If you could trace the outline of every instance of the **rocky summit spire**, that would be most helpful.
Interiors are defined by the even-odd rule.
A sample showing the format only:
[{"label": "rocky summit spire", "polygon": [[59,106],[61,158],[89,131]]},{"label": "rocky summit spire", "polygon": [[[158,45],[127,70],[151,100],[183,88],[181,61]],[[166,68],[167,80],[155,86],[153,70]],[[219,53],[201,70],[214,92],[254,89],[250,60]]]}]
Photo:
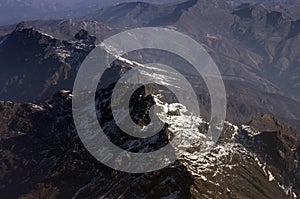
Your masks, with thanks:
[{"label": "rocky summit spire", "polygon": [[83,29],[81,29],[75,36],[74,38],[78,40],[87,40],[90,36],[88,32],[89,31],[87,31]]},{"label": "rocky summit spire", "polygon": [[93,45],[96,43],[98,43],[98,41],[96,37],[89,34],[89,32],[83,29],[81,29],[74,37],[72,40],[75,41],[73,40],[77,41],[75,40],[79,41],[83,41],[86,44],[94,46]]},{"label": "rocky summit spire", "polygon": [[30,27],[25,21],[23,21],[19,23],[16,25],[15,31],[21,31]]}]

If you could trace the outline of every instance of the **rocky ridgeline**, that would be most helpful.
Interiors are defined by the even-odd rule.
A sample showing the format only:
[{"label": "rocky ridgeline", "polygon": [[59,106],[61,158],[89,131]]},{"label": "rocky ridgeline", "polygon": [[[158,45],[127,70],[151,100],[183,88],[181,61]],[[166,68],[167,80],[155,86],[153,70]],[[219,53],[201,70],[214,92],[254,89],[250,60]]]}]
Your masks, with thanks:
[{"label": "rocky ridgeline", "polygon": [[24,102],[38,101],[52,95],[63,88],[67,88],[71,89],[78,69],[80,65],[89,52],[93,49],[98,41],[95,37],[89,35],[88,32],[82,29],[71,39],[67,41],[63,41],[55,38],[45,33],[36,30],[24,22],[18,24],[13,32],[5,37],[1,44],[0,49],[1,54],[0,57],[2,66],[1,73],[3,74],[0,79],[1,85],[0,93],[2,100],[8,100],[20,102]]}]

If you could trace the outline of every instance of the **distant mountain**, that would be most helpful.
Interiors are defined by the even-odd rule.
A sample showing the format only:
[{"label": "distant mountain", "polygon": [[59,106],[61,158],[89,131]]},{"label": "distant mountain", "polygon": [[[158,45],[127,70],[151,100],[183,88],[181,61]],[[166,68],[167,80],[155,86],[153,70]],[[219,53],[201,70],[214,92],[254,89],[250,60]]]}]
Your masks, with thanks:
[{"label": "distant mountain", "polygon": [[[37,30],[41,32],[46,33],[60,40],[67,40],[72,39],[72,37],[82,29],[84,29],[91,33],[91,34],[96,36],[99,40],[103,40],[108,37],[121,31],[125,29],[123,28],[104,24],[99,22],[93,21],[80,21],[78,22],[71,19],[60,19],[56,20],[42,20],[26,21],[26,24],[31,27],[33,27]],[[14,31],[17,24],[10,25],[0,26],[0,37],[4,37]]]},{"label": "distant mountain", "polygon": [[268,5],[281,5],[285,6],[294,5],[299,5],[300,3],[298,0],[228,0],[228,2],[235,3],[256,3]]},{"label": "distant mountain", "polygon": [[180,15],[190,7],[197,3],[197,0],[190,0],[179,4],[163,6],[142,2],[138,2],[122,3],[115,6],[108,7],[100,9],[83,18],[83,20],[94,20],[103,22],[107,24],[113,24],[125,27],[135,27],[164,25],[171,24],[175,22],[179,19]]},{"label": "distant mountain", "polygon": [[232,5],[237,6],[243,3],[248,3],[255,4],[255,3],[264,5],[265,6],[271,6],[275,8],[282,8],[289,12],[294,18],[300,19],[300,15],[299,11],[300,7],[300,1],[296,0],[228,0],[229,1],[226,1]]},{"label": "distant mountain", "polygon": [[291,94],[300,99],[298,90],[300,89],[299,84],[300,77],[298,72],[300,68],[298,60],[300,53],[297,47],[300,41],[300,20],[293,20],[289,14],[285,12],[276,10],[270,10],[258,5],[251,6],[247,4],[244,4],[236,9],[233,13],[238,19],[232,27],[232,32],[235,38],[239,40],[242,45],[246,47],[255,54],[262,58],[261,63],[256,65],[260,67],[262,75],[280,88],[285,91],[286,94]]},{"label": "distant mountain", "polygon": [[[75,18],[86,15],[100,8],[114,5],[118,3],[124,2],[128,2],[128,0],[72,0],[55,0],[51,1],[41,0],[25,0],[21,1],[17,0],[5,0],[0,2],[0,24],[7,24],[16,23],[20,21],[26,20],[49,19],[58,19]],[[180,1],[168,0],[144,0],[147,2],[161,4],[165,4],[176,3]]]},{"label": "distant mountain", "polygon": [[[126,3],[111,7],[101,9],[92,14],[85,17],[84,20],[95,20],[118,26],[132,27],[155,26],[164,26],[174,28],[192,37],[201,43],[211,55],[219,67],[224,80],[235,81],[249,88],[253,88],[258,92],[281,96],[277,99],[289,98],[293,101],[300,101],[299,88],[300,90],[299,62],[300,52],[298,48],[300,40],[299,24],[299,20],[294,18],[292,14],[283,6],[271,6],[256,4],[243,4],[236,6],[223,1],[217,0],[212,1],[204,0],[190,0],[180,4],[168,6],[160,6],[143,3]],[[299,117],[294,114],[287,113],[288,117],[293,118],[299,124]],[[273,114],[278,111],[278,106],[275,105],[272,109]],[[244,103],[248,105],[252,103],[248,101]],[[155,53],[152,57],[159,56]],[[284,111],[279,111],[281,116]],[[286,105],[291,103],[286,101]]]},{"label": "distant mountain", "polygon": [[[95,20],[110,24],[128,27],[157,26],[172,26],[185,33],[193,37],[200,42],[204,44],[222,70],[222,75],[238,78],[245,78],[254,84],[258,83],[262,87],[270,91],[276,88],[280,90],[286,95],[292,95],[300,100],[299,91],[297,93],[300,77],[295,77],[299,69],[298,64],[299,51],[296,49],[299,42],[299,20],[294,19],[287,11],[279,7],[273,7],[269,8],[258,4],[244,4],[237,7],[233,7],[229,4],[223,1],[190,0],[184,3],[178,4],[174,6],[158,6],[145,3],[127,3],[108,8],[102,9],[84,18],[87,20]],[[288,52],[293,50],[293,54]]]}]

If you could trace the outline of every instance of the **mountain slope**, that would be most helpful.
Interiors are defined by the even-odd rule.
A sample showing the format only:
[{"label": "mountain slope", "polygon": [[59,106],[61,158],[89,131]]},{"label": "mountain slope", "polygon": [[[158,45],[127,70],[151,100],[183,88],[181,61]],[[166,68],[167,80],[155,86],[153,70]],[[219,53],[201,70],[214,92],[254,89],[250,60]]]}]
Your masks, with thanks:
[{"label": "mountain slope", "polygon": [[25,23],[20,23],[11,34],[5,36],[0,45],[1,75],[0,80],[2,89],[0,91],[2,99],[7,99],[15,101],[28,101],[37,100],[50,95],[65,87],[69,89],[75,77],[77,68],[78,68],[85,57],[95,46],[96,38],[88,35],[87,31],[81,30],[72,40],[66,41],[62,41],[54,38],[46,34],[39,32],[32,28],[28,27]]},{"label": "mountain slope", "polygon": [[[239,117],[246,116],[249,120],[249,114],[254,113],[257,107],[262,107],[257,112],[264,113],[271,113],[288,120],[287,118],[294,120],[293,124],[298,127],[299,121],[299,116],[289,111],[285,113],[282,107],[290,106],[294,110],[299,106],[291,101],[300,101],[299,90],[300,81],[299,70],[299,58],[300,56],[298,48],[300,39],[298,24],[299,20],[295,19],[284,6],[275,6],[269,7],[258,4],[243,4],[238,6],[222,1],[191,0],[184,3],[171,6],[160,6],[142,3],[119,4],[118,6],[102,9],[88,16],[84,19],[91,19],[128,27],[159,26],[173,28],[190,36],[203,45],[215,61],[220,70],[224,80],[227,82],[234,82],[236,86],[230,83],[227,87],[229,93],[234,92],[239,100],[230,103],[239,107],[243,104],[247,107],[251,106],[248,113],[247,111]],[[265,96],[269,95],[278,96],[273,98],[290,98],[283,103],[273,103],[268,100],[268,110],[263,110],[266,105],[262,105],[262,102],[255,103],[265,94]],[[239,90],[245,90],[239,84],[257,91],[250,91],[255,93],[252,100],[248,100],[238,94]],[[195,73],[189,73],[188,67],[182,63],[182,68],[181,72],[186,72],[190,75]],[[174,59],[170,59],[167,65],[178,65],[178,61],[171,62]],[[161,57],[160,54],[150,53],[150,57]],[[112,13],[121,13],[119,16]],[[146,59],[149,54],[142,57]],[[164,61],[162,57],[157,59]],[[229,117],[235,114],[230,113]],[[252,106],[252,102],[257,105]]]},{"label": "mountain slope", "polygon": [[300,56],[297,48],[299,41],[299,35],[298,20],[293,18],[289,12],[282,6],[267,7],[259,4],[243,4],[240,6],[234,6],[223,1],[217,0],[212,1],[200,0],[190,0],[183,3],[171,6],[161,6],[144,3],[126,3],[115,6],[102,9],[84,18],[88,20],[96,20],[117,25],[128,27],[159,26],[165,26],[174,28],[192,37],[202,44],[212,56],[217,64],[220,68],[222,75],[248,81],[252,85],[268,92],[280,93],[300,101],[299,91],[299,64],[298,59]]}]

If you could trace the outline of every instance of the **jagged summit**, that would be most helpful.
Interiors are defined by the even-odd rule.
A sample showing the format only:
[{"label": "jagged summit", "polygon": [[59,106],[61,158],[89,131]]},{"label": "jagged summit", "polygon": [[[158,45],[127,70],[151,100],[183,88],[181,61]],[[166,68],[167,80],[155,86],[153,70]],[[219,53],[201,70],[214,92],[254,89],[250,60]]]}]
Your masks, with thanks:
[{"label": "jagged summit", "polygon": [[81,29],[73,38],[71,41],[73,40],[74,41],[88,43],[91,45],[94,45],[98,43],[100,41],[94,36],[90,35],[88,31],[84,29]]},{"label": "jagged summit", "polygon": [[[73,40],[63,41],[49,35],[33,28],[27,28],[26,23],[22,23],[17,26],[17,30],[6,36],[5,40],[0,47],[0,58],[2,65],[1,70],[1,74],[7,74],[0,79],[0,81],[2,88],[0,88],[0,94],[3,100],[9,100],[19,102],[24,102],[37,101],[45,98],[64,88],[68,89],[72,88],[77,69],[80,65],[88,53],[95,47],[96,37],[88,35],[87,31],[81,30],[75,37],[77,38],[75,43]],[[15,56],[17,51],[19,56]]]},{"label": "jagged summit", "polygon": [[23,21],[19,23],[16,25],[15,31],[23,31],[21,30],[32,28],[27,22]]},{"label": "jagged summit", "polygon": [[85,40],[89,38],[90,36],[88,32],[89,31],[83,30],[85,29],[81,29],[75,36],[74,38],[78,40]]}]

